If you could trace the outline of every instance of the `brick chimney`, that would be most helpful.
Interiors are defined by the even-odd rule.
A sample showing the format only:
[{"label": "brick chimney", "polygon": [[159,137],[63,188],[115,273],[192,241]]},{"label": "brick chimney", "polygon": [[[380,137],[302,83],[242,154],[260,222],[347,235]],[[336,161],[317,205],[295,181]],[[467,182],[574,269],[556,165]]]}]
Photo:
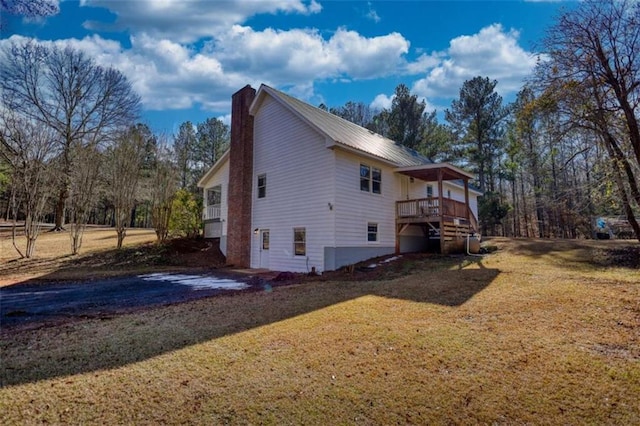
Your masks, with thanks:
[{"label": "brick chimney", "polygon": [[249,108],[256,95],[256,90],[248,85],[232,95],[232,107],[228,199],[227,248],[227,264],[243,267],[250,267],[251,240],[252,236],[251,223],[253,168],[253,118],[249,113]]}]

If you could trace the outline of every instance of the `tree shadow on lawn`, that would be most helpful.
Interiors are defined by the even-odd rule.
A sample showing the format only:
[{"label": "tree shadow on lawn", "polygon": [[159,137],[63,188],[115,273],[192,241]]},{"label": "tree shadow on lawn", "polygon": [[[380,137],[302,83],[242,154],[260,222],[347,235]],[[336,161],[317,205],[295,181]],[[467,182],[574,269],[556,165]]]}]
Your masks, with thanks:
[{"label": "tree shadow on lawn", "polygon": [[308,281],[304,283],[270,287],[267,282],[261,290],[222,295],[185,303],[147,309],[125,315],[106,315],[33,330],[4,330],[2,338],[1,351],[0,383],[2,387],[121,367],[204,342],[282,321],[366,296],[373,296],[454,307],[460,306],[491,284],[499,274],[499,270],[486,268],[474,269],[462,269],[460,259],[453,259],[449,270],[441,267],[431,271],[427,260],[410,274],[395,279],[372,281]]},{"label": "tree shadow on lawn", "polygon": [[633,240],[590,240],[568,239],[528,239],[514,238],[510,239],[498,238],[489,238],[490,244],[496,244],[515,254],[526,256],[533,259],[553,259],[557,265],[569,268],[582,267],[619,267],[631,269],[640,269],[640,244]]}]

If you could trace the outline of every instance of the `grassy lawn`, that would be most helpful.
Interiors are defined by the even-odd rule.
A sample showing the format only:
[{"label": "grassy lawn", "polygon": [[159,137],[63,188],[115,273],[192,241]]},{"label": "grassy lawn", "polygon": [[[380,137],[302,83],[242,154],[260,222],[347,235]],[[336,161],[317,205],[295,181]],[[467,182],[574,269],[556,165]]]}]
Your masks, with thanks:
[{"label": "grassy lawn", "polygon": [[[126,266],[117,268],[121,271],[116,271],[106,265],[103,269],[97,262],[90,263],[90,271],[85,268],[79,268],[79,263],[86,262],[91,259],[91,255],[99,254],[104,257],[106,251],[116,252],[115,248],[117,239],[115,229],[106,227],[88,227],[85,233],[79,255],[71,256],[71,246],[69,232],[47,232],[48,228],[43,229],[36,242],[35,256],[31,259],[21,259],[12,242],[10,224],[5,222],[0,222],[0,286],[12,284],[27,279],[36,279],[40,277],[45,277],[49,279],[66,279],[87,278],[87,272],[91,272],[95,276],[106,276],[123,272]],[[151,229],[129,229],[123,243],[124,255],[130,255],[135,252],[134,248],[138,247],[142,244],[150,244],[156,241],[155,231]],[[16,242],[24,253],[25,245],[24,239],[19,232]]]},{"label": "grassy lawn", "polygon": [[403,261],[405,274],[384,274],[372,280],[345,280],[338,274],[324,280],[308,281],[263,292],[230,295],[110,317],[82,320],[54,327],[2,331],[0,377],[0,424],[70,423],[129,424],[458,424],[481,423],[516,424],[640,424],[640,268],[617,266],[606,258],[638,242],[548,241],[494,239],[497,251],[481,258],[427,257]]}]

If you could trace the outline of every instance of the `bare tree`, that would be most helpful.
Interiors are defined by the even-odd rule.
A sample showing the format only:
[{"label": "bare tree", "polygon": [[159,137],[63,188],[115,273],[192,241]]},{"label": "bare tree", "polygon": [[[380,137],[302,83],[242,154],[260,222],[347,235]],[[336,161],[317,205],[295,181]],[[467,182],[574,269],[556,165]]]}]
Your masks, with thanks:
[{"label": "bare tree", "polygon": [[178,186],[178,172],[175,166],[171,161],[171,152],[165,143],[158,145],[155,165],[151,172],[151,204],[152,222],[156,232],[158,242],[164,242],[168,236],[169,230],[169,223],[171,215],[173,202]]},{"label": "bare tree", "polygon": [[[372,122],[373,118],[378,111],[375,110],[365,103],[359,102],[348,101],[343,106],[335,108],[330,108],[329,112],[346,120],[364,127],[368,126]],[[321,108],[326,110],[326,106],[322,105]]]},{"label": "bare tree", "polygon": [[132,127],[117,138],[114,144],[107,152],[107,160],[106,171],[108,184],[107,191],[114,205],[115,225],[117,236],[117,249],[121,248],[126,234],[126,229],[131,217],[131,212],[135,204],[139,178],[144,160],[146,140],[143,133],[136,127]]},{"label": "bare tree", "polygon": [[70,47],[46,46],[33,41],[23,43],[13,43],[0,54],[0,86],[4,106],[53,130],[58,135],[57,139],[61,145],[62,173],[63,178],[58,189],[56,209],[56,230],[62,229],[65,205],[70,189],[74,155],[71,150],[84,144],[100,144],[115,130],[130,125],[139,115],[140,100],[123,74],[112,68],[104,68],[95,64],[92,58],[81,52]]},{"label": "bare tree", "polygon": [[5,13],[16,16],[22,16],[29,19],[40,18],[54,15],[59,13],[59,4],[58,0],[0,0],[0,31],[10,30],[7,26],[5,19]]},{"label": "bare tree", "polygon": [[[45,206],[50,196],[50,183],[53,179],[54,169],[52,165],[52,160],[56,154],[57,145],[53,134],[48,128],[44,128],[9,111],[3,110],[0,115],[0,155],[10,168],[11,187],[12,191],[10,207],[12,212],[13,226],[13,245],[21,257],[31,258],[34,254],[36,241],[40,233]],[[23,252],[19,247],[16,240],[17,234],[16,230],[18,215],[21,211],[24,215],[24,236],[26,240],[26,246]]]},{"label": "bare tree", "polygon": [[625,213],[640,241],[640,225],[635,218],[634,211],[640,209],[640,129],[638,119],[640,112],[640,3],[630,0],[587,0],[574,10],[561,15],[555,26],[549,31],[544,44],[549,59],[541,62],[537,70],[537,84],[554,98],[567,117],[569,125],[579,126],[589,130],[599,136],[599,141],[610,158],[610,167],[613,172]]},{"label": "bare tree", "polygon": [[73,155],[72,162],[74,166],[71,170],[68,201],[70,221],[69,222],[70,230],[71,250],[73,255],[77,254],[81,248],[83,235],[86,228],[91,210],[95,203],[97,193],[96,188],[98,184],[101,165],[102,155],[95,144],[83,144],[72,150]]},{"label": "bare tree", "polygon": [[0,11],[5,11],[14,15],[20,15],[31,18],[53,15],[59,13],[59,6],[57,1],[53,0],[0,0]]}]

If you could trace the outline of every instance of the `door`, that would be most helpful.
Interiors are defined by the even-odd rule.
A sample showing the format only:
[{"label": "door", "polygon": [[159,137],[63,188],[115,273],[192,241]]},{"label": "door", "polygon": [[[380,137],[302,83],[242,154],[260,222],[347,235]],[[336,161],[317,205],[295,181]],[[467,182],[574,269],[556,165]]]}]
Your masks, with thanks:
[{"label": "door", "polygon": [[270,233],[268,229],[262,229],[260,232],[260,268],[269,269],[269,245]]},{"label": "door", "polygon": [[409,198],[409,177],[405,176],[401,176],[401,197],[400,199],[408,200]]}]

